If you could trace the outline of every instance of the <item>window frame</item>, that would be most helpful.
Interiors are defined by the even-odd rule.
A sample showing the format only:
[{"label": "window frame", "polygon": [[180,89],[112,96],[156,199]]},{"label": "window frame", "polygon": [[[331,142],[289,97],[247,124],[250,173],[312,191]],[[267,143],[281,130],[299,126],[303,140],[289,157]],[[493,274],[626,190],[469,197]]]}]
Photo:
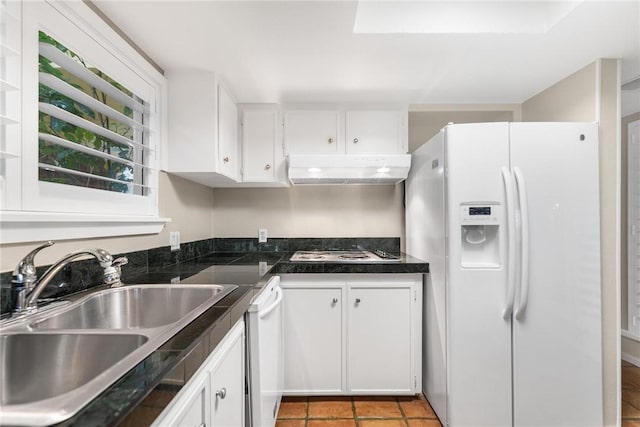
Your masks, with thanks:
[{"label": "window frame", "polygon": [[[84,2],[58,2],[46,0],[22,2],[22,124],[20,158],[5,167],[6,193],[0,216],[2,223],[0,243],[12,243],[41,240],[159,233],[169,219],[159,217],[158,197],[161,150],[166,144],[166,101],[167,85],[165,77]],[[150,103],[150,144],[152,149],[149,164],[149,195],[143,196],[52,183],[39,180],[38,171],[38,33],[41,29]]]}]

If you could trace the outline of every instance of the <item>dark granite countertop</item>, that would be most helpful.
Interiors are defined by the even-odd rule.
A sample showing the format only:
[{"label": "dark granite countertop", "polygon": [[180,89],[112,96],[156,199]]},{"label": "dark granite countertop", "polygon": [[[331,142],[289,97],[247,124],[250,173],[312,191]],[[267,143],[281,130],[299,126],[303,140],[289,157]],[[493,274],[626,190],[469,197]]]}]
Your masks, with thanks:
[{"label": "dark granite countertop", "polygon": [[180,331],[71,418],[57,426],[144,426],[150,424],[189,379],[235,323],[242,318],[254,296],[273,275],[292,273],[428,273],[428,263],[403,254],[400,261],[384,263],[311,263],[289,262],[290,252],[266,252],[262,253],[217,253],[166,267],[155,267],[142,274],[126,278],[125,282],[129,284],[163,283],[188,284],[235,284],[239,287]]}]

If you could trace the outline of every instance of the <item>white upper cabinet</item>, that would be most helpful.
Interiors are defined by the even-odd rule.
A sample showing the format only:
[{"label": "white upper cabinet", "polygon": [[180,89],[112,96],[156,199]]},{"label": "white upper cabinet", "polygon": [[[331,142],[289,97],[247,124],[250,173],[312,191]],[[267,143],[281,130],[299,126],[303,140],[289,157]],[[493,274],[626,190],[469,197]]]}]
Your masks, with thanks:
[{"label": "white upper cabinet", "polygon": [[403,145],[403,131],[405,128],[400,111],[346,111],[346,154],[405,153]]},{"label": "white upper cabinet", "polygon": [[214,186],[239,182],[240,177],[240,163],[238,133],[238,114],[236,105],[226,90],[218,84],[215,73],[202,71],[173,71],[166,74],[168,85],[168,137],[165,164],[167,171],[198,183]]},{"label": "white upper cabinet", "polygon": [[286,147],[288,154],[335,154],[344,153],[344,144],[342,118],[342,114],[338,111],[287,111],[284,115],[284,135]]},{"label": "white upper cabinet", "polygon": [[219,85],[218,90],[218,166],[221,173],[226,176],[236,181],[240,181],[240,170],[241,162],[238,135],[238,109],[235,103],[224,87]]},{"label": "white upper cabinet", "polygon": [[241,131],[242,139],[242,170],[243,184],[279,184],[287,187],[286,170],[286,164],[283,153],[281,128],[278,108],[273,106],[242,106],[242,113]]},{"label": "white upper cabinet", "polygon": [[374,110],[370,109],[360,110],[310,110],[301,109],[286,111],[284,115],[284,137],[286,154],[400,154],[408,152],[407,115],[407,110]]}]

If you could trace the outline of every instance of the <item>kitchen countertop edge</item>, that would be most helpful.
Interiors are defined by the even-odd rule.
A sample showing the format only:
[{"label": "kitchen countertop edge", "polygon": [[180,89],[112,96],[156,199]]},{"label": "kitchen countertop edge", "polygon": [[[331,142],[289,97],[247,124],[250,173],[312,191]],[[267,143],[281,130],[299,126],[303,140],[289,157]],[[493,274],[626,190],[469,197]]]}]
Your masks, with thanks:
[{"label": "kitchen countertop edge", "polygon": [[[237,259],[218,266],[214,265],[209,268],[241,267],[246,266],[248,270],[256,267],[262,256],[268,256],[272,266],[263,274],[258,273],[258,280],[253,283],[240,284],[238,288],[202,314],[154,351],[126,374],[117,380],[90,403],[69,419],[55,426],[59,427],[88,425],[101,426],[115,426],[120,425],[139,408],[147,396],[158,387],[163,387],[162,382],[189,359],[189,372],[185,371],[184,384],[215,349],[218,344],[235,323],[242,318],[253,300],[271,277],[282,274],[319,273],[429,273],[429,263],[401,253],[401,261],[369,263],[313,263],[288,261],[292,253],[283,253],[278,257],[273,254],[250,254],[237,254]],[[181,283],[195,283],[208,284],[213,276],[207,276],[206,260],[200,272],[189,271],[186,278]],[[126,283],[135,284],[148,282],[142,275]],[[180,270],[179,266],[173,266],[171,271]],[[159,274],[150,271],[148,275]],[[194,269],[193,262],[189,267]]]}]

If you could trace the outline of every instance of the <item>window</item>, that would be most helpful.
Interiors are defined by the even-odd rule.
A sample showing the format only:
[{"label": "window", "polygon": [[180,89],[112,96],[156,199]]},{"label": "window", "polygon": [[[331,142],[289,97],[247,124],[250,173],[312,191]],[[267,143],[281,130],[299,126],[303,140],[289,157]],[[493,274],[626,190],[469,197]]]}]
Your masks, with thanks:
[{"label": "window", "polygon": [[[158,218],[158,167],[166,84],[164,77],[147,62],[111,28],[82,2],[52,2],[39,0],[22,3],[21,99],[22,105],[21,137],[17,149],[17,159],[4,160],[0,167],[0,175],[5,183],[2,187],[2,243],[57,238],[97,237],[108,235],[139,234],[160,231],[166,220]],[[60,230],[57,234],[49,232],[56,227]]]},{"label": "window", "polygon": [[148,169],[146,160],[149,156],[149,128],[144,124],[149,114],[148,103],[46,33],[39,31],[39,108],[38,131],[39,153],[39,180],[56,183],[144,196],[148,194]]}]

